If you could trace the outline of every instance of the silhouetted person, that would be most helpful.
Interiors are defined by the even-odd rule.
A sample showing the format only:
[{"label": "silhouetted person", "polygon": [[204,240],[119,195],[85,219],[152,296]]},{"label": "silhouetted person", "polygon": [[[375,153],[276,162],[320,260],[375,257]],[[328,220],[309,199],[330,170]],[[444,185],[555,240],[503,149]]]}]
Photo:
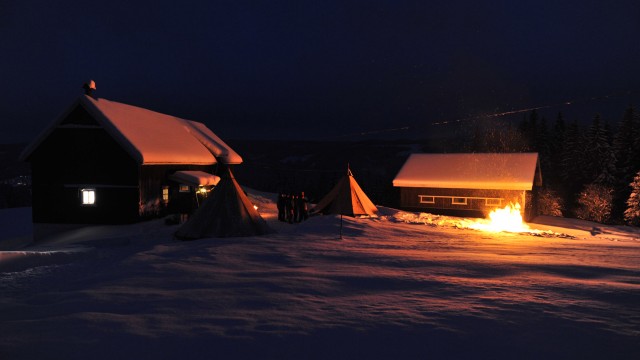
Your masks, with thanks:
[{"label": "silhouetted person", "polygon": [[289,204],[289,211],[288,215],[289,219],[289,223],[293,223],[295,220],[295,196],[291,194],[290,193],[288,202]]},{"label": "silhouetted person", "polygon": [[290,194],[286,194],[285,197],[284,205],[285,217],[285,221],[292,223],[293,221],[293,206],[292,197]]},{"label": "silhouetted person", "polygon": [[285,195],[284,193],[280,193],[277,200],[278,218],[279,221],[286,221],[285,203],[286,201]]},{"label": "silhouetted person", "polygon": [[296,198],[297,206],[296,205],[297,211],[296,216],[297,218],[297,222],[301,222],[307,219],[308,217],[308,200],[305,196],[304,192],[301,192],[297,199]]},{"label": "silhouetted person", "polygon": [[292,204],[293,210],[292,219],[294,223],[296,223],[300,221],[299,214],[300,214],[300,210],[299,206],[300,206],[299,200],[299,196],[297,195],[292,195]]}]

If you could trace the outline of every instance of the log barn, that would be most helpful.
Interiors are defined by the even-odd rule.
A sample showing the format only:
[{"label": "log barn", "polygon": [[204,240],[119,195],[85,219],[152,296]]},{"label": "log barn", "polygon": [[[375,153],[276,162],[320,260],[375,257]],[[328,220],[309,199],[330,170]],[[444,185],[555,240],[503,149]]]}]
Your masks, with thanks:
[{"label": "log barn", "polygon": [[511,204],[519,203],[523,217],[528,221],[536,215],[537,188],[542,185],[542,177],[537,153],[459,153],[457,154],[411,154],[393,181],[393,186],[400,188],[400,206],[406,210],[465,216],[486,216],[491,210]]},{"label": "log barn", "polygon": [[33,219],[34,224],[113,224],[130,223],[171,213],[190,213],[199,202],[198,193],[203,193],[220,179],[215,174],[218,166],[228,166],[241,163],[242,159],[239,155],[202,123],[179,118],[137,107],[104,99],[98,99],[86,94],[80,97],[22,152],[22,159],[30,163],[32,171]]}]

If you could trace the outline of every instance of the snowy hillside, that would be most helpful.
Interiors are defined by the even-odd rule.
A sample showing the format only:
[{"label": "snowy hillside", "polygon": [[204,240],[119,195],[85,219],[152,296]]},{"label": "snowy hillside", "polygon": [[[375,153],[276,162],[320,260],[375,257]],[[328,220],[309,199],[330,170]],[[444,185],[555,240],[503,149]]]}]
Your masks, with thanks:
[{"label": "snowy hillside", "polygon": [[262,237],[214,239],[180,242],[172,238],[177,226],[167,226],[160,220],[125,226],[98,226],[77,230],[38,244],[28,244],[29,208],[0,211],[0,326],[0,359],[111,359],[115,358],[184,359],[415,359],[438,358],[567,359],[640,359],[640,233],[629,227],[603,227],[598,224],[554,218],[540,218],[530,227],[544,231],[541,235],[483,232],[464,228],[471,220],[401,212],[383,207],[379,219],[344,218],[341,240],[339,216],[318,216],[298,225],[277,222],[272,194],[252,194],[251,198],[277,233]]}]

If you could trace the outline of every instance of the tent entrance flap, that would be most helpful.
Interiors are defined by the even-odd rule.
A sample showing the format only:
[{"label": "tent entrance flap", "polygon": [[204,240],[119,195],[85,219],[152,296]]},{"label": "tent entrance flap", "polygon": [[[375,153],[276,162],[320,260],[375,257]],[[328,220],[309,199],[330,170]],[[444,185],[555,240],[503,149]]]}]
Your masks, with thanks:
[{"label": "tent entrance flap", "polygon": [[169,179],[183,184],[197,187],[198,186],[213,186],[217,185],[220,180],[219,176],[214,175],[201,171],[178,171],[173,174],[169,176]]}]

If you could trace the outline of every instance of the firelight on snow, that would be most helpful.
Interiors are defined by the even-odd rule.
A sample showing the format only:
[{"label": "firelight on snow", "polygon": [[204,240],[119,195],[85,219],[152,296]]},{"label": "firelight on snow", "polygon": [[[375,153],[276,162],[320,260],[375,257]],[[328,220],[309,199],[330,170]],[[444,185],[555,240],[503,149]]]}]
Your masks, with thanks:
[{"label": "firelight on snow", "polygon": [[505,208],[492,210],[489,215],[489,219],[480,221],[470,225],[469,227],[473,229],[491,232],[530,232],[531,230],[528,225],[524,222],[520,211],[521,207],[519,203],[507,205]]}]

